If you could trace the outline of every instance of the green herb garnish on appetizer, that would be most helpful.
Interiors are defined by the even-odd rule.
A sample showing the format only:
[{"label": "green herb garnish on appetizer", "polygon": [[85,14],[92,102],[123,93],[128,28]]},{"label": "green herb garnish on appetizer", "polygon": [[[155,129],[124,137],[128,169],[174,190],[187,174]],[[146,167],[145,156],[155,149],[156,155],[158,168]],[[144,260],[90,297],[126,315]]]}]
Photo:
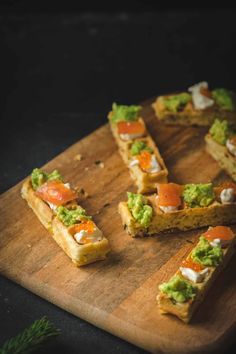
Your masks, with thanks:
[{"label": "green herb garnish on appetizer", "polygon": [[172,112],[176,112],[182,108],[189,102],[191,101],[191,95],[188,93],[182,93],[174,95],[173,95],[166,97],[162,97],[162,101],[164,105],[167,110]]},{"label": "green herb garnish on appetizer", "polygon": [[223,88],[219,88],[212,91],[212,96],[215,101],[219,107],[225,110],[232,111],[235,109],[233,99],[231,91],[228,90]]},{"label": "green herb garnish on appetizer", "polygon": [[34,190],[38,189],[42,184],[50,180],[58,180],[62,181],[62,178],[58,170],[55,170],[49,174],[37,168],[36,168],[32,171],[31,175],[31,179],[32,185]]},{"label": "green herb garnish on appetizer", "polygon": [[153,153],[153,149],[148,146],[145,142],[141,141],[137,141],[133,143],[131,147],[131,155],[136,155],[140,154],[141,151],[145,151],[143,150],[150,152],[148,153]]},{"label": "green herb garnish on appetizer", "polygon": [[151,206],[147,205],[147,198],[140,194],[136,194],[129,192],[127,193],[128,197],[128,207],[132,215],[137,222],[142,226],[146,228],[149,226],[153,215],[153,210]]},{"label": "green herb garnish on appetizer", "polygon": [[76,208],[70,209],[69,209],[63,206],[59,206],[56,210],[57,217],[61,220],[64,225],[68,227],[81,221],[87,219],[91,219],[91,217],[87,215],[85,210],[79,206],[74,207]]},{"label": "green herb garnish on appetizer", "polygon": [[206,184],[186,184],[184,188],[183,194],[183,198],[187,205],[192,208],[197,207],[206,207],[211,204],[214,200],[215,196],[212,183],[208,183]]},{"label": "green herb garnish on appetizer", "polygon": [[136,121],[138,118],[139,113],[141,109],[141,106],[133,105],[127,106],[129,105],[119,105],[115,103],[113,103],[112,107],[112,111],[111,118],[110,118],[112,123],[116,123],[120,121]]},{"label": "green herb garnish on appetizer", "polygon": [[184,279],[180,276],[178,275],[174,275],[168,282],[164,283],[159,286],[159,290],[170,298],[179,303],[183,303],[189,300],[194,298],[197,292],[197,288],[192,285],[188,280]]},{"label": "green herb garnish on appetizer", "polygon": [[229,123],[225,120],[221,121],[217,119],[216,119],[211,127],[209,131],[213,140],[222,145],[225,145],[230,136],[233,135],[233,131],[230,127]]},{"label": "green herb garnish on appetizer", "polygon": [[192,250],[191,257],[195,263],[199,263],[205,266],[217,266],[222,261],[223,257],[223,252],[221,246],[219,245],[213,247],[203,236],[201,236],[198,245]]}]

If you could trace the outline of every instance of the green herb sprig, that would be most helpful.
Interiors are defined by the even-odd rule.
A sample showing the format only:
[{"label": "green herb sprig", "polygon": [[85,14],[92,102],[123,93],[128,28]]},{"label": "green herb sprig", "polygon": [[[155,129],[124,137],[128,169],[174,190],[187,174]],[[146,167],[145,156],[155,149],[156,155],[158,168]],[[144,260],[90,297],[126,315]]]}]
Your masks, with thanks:
[{"label": "green herb sprig", "polygon": [[27,354],[32,352],[40,348],[42,344],[50,338],[56,336],[60,334],[60,331],[54,327],[54,326],[45,316],[40,319],[35,321],[30,327],[26,328],[23,332],[12,338],[6,341],[0,349],[0,354]]}]

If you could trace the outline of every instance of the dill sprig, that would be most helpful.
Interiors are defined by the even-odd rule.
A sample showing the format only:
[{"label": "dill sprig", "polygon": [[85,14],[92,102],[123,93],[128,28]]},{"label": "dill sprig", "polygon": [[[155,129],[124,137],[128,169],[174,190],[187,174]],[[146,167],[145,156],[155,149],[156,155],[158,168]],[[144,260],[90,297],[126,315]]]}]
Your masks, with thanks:
[{"label": "dill sprig", "polygon": [[45,317],[40,318],[42,319],[37,320],[28,328],[26,328],[23,332],[12,338],[6,341],[0,349],[0,354],[28,354],[41,347],[42,344],[51,337],[59,335],[60,331],[54,327],[54,325]]}]

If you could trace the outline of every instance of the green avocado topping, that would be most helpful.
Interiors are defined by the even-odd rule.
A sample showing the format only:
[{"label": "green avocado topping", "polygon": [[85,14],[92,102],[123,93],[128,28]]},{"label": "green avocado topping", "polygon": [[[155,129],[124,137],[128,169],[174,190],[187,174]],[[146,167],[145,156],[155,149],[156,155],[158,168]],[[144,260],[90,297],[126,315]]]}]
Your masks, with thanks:
[{"label": "green avocado topping", "polygon": [[85,210],[82,208],[78,206],[77,206],[73,209],[69,209],[63,206],[59,206],[56,210],[57,217],[61,220],[64,225],[67,226],[67,227],[77,223],[85,219],[91,219],[91,217],[87,215]]},{"label": "green avocado topping", "polygon": [[168,111],[175,112],[175,113],[185,106],[187,103],[191,101],[191,95],[188,93],[181,93],[179,94],[170,96],[162,98],[162,101],[165,107]]},{"label": "green avocado topping", "polygon": [[32,171],[31,176],[31,180],[34,191],[35,190],[41,186],[41,185],[49,180],[62,180],[62,178],[58,170],[55,170],[49,174],[37,168],[36,168]]},{"label": "green avocado topping", "polygon": [[183,194],[183,198],[187,205],[192,208],[197,207],[205,207],[209,205],[214,201],[215,197],[212,183],[208,183],[206,184],[186,184],[184,188]]},{"label": "green avocado topping", "polygon": [[137,141],[133,143],[131,147],[131,155],[137,155],[142,151],[144,150],[149,152],[152,153],[153,153],[153,149],[148,146],[145,142],[141,141]]},{"label": "green avocado topping", "polygon": [[194,262],[199,263],[206,266],[212,266],[216,267],[222,260],[223,256],[223,252],[220,246],[211,246],[211,245],[202,235],[197,245],[192,251],[191,256]]},{"label": "green avocado topping", "polygon": [[217,119],[216,119],[211,127],[209,132],[210,132],[212,138],[218,143],[222,145],[225,145],[227,140],[233,133],[232,129],[230,128],[229,123],[225,120],[221,121]]},{"label": "green avocado topping", "polygon": [[133,105],[128,106],[126,105],[119,105],[115,103],[113,103],[112,108],[112,113],[111,120],[113,123],[117,123],[120,121],[135,121],[138,119],[138,115],[141,109],[141,106]]},{"label": "green avocado topping", "polygon": [[220,106],[223,109],[230,111],[233,111],[235,109],[233,99],[231,91],[228,90],[223,88],[219,88],[212,91],[212,96],[215,101],[219,107]]},{"label": "green avocado topping", "polygon": [[159,290],[163,293],[165,293],[168,297],[172,299],[178,303],[183,303],[189,300],[194,298],[197,292],[197,288],[190,283],[190,282],[178,275],[174,275],[168,282],[164,283],[159,286]]},{"label": "green avocado topping", "polygon": [[128,207],[132,215],[137,222],[142,226],[146,228],[149,226],[152,218],[153,212],[153,210],[151,206],[147,205],[147,200],[144,196],[140,194],[136,194],[129,192],[127,193],[128,197]]}]

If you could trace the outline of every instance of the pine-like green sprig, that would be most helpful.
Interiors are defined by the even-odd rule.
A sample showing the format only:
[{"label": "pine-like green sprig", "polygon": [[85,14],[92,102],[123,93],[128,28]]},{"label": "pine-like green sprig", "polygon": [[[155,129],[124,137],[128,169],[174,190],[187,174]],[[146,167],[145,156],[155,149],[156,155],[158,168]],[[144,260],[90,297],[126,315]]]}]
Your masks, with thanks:
[{"label": "pine-like green sprig", "polygon": [[0,354],[27,354],[32,352],[40,347],[42,343],[46,341],[48,338],[59,335],[60,331],[54,327],[54,326],[45,316],[40,319],[35,321],[30,327],[25,329],[23,332],[12,338],[6,341],[0,349]]}]

